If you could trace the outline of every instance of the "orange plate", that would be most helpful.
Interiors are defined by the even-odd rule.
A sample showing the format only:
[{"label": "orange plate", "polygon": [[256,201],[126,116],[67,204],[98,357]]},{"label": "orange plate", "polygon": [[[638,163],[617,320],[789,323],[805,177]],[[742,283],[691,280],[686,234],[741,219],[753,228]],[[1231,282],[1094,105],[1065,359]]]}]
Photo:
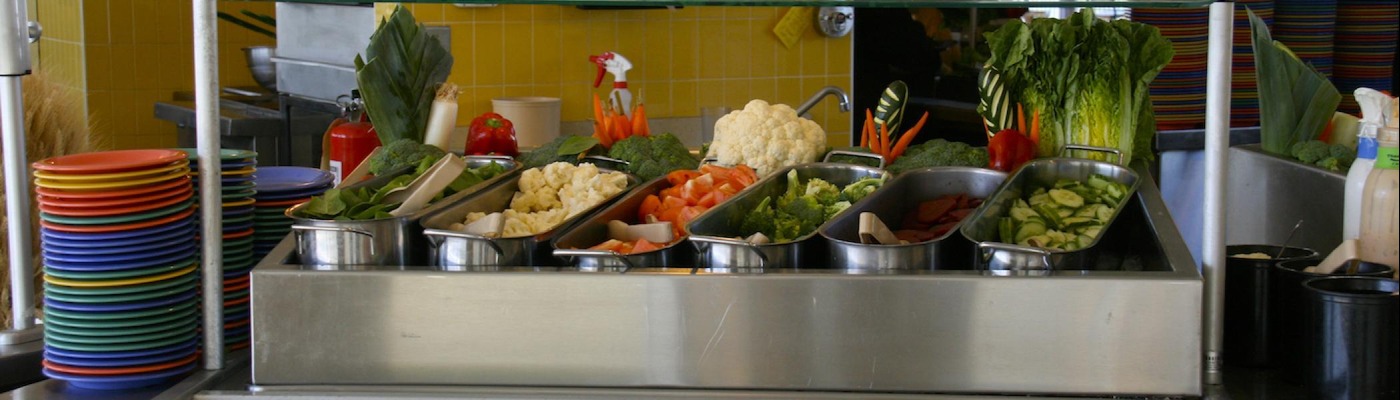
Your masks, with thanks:
[{"label": "orange plate", "polygon": [[239,283],[232,285],[224,285],[223,291],[227,293],[228,292],[232,292],[249,288],[250,286],[250,282],[244,281],[246,282]]},{"label": "orange plate", "polygon": [[186,155],[183,151],[164,149],[146,149],[144,150],[124,150],[84,153],[55,157],[42,160],[31,164],[35,169],[54,172],[84,174],[82,173],[100,174],[120,172],[157,167],[167,165],[179,160],[186,160]]},{"label": "orange plate", "polygon": [[226,287],[240,284],[249,282],[250,277],[247,275],[242,275],[242,276],[231,278],[226,278],[224,281],[224,286]]},{"label": "orange plate", "polygon": [[194,210],[190,209],[176,214],[154,219],[123,224],[109,225],[69,225],[53,223],[46,220],[40,220],[41,226],[51,229],[65,232],[82,233],[101,233],[114,232],[143,229],[170,223],[186,218],[193,214]]},{"label": "orange plate", "polygon": [[240,320],[225,324],[224,327],[225,330],[229,330],[243,326],[249,325],[251,319],[242,319]]},{"label": "orange plate", "polygon": [[39,204],[54,207],[90,209],[104,208],[127,207],[162,201],[171,198],[187,196],[193,194],[193,189],[187,186],[182,188],[177,188],[169,191],[157,192],[129,197],[106,200],[102,199],[97,200],[69,199],[39,195],[35,198]]},{"label": "orange plate", "polygon": [[250,296],[246,296],[244,297],[238,298],[231,300],[226,300],[224,303],[224,307],[229,307],[237,305],[244,304],[248,303],[250,299]]},{"label": "orange plate", "polygon": [[149,195],[155,193],[166,193],[184,187],[191,187],[191,180],[186,177],[181,179],[176,179],[160,183],[117,190],[101,191],[73,191],[39,187],[34,188],[36,193],[47,197],[63,199],[73,199],[108,200],[123,199],[135,196]]},{"label": "orange plate", "polygon": [[251,341],[245,340],[239,342],[234,344],[228,345],[227,350],[231,351],[243,349],[249,347]]},{"label": "orange plate", "polygon": [[129,367],[99,368],[79,367],[56,363],[46,359],[42,361],[43,366],[55,371],[73,374],[94,376],[140,374],[172,369],[192,363],[199,358],[201,351],[197,350],[185,358],[165,363],[149,365]]},{"label": "orange plate", "polygon": [[171,197],[167,199],[154,201],[143,204],[121,207],[95,208],[81,208],[57,207],[41,203],[37,208],[47,213],[61,216],[82,217],[92,217],[113,216],[145,212],[176,205],[189,199],[193,196],[192,191],[182,195]]},{"label": "orange plate", "polygon": [[305,198],[274,201],[259,201],[255,202],[255,207],[290,207],[309,201],[311,197]]}]

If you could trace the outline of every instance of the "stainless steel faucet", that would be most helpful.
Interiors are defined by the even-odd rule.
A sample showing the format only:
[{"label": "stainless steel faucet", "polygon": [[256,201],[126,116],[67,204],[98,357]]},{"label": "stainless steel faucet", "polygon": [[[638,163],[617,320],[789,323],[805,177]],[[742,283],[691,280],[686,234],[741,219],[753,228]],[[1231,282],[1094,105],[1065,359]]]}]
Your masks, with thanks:
[{"label": "stainless steel faucet", "polygon": [[825,97],[829,95],[836,97],[838,101],[838,107],[841,112],[850,112],[852,108],[848,95],[841,89],[835,86],[824,86],[819,91],[796,108],[796,113],[800,116],[806,113],[817,104]]}]

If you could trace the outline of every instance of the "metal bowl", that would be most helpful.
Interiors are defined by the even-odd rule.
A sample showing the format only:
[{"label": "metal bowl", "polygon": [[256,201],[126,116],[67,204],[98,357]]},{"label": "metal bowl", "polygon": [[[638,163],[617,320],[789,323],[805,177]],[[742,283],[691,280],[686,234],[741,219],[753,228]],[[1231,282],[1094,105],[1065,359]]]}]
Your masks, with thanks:
[{"label": "metal bowl", "polygon": [[277,92],[276,70],[272,58],[275,53],[275,47],[267,46],[255,46],[243,48],[245,58],[251,74],[258,85],[272,92]]}]

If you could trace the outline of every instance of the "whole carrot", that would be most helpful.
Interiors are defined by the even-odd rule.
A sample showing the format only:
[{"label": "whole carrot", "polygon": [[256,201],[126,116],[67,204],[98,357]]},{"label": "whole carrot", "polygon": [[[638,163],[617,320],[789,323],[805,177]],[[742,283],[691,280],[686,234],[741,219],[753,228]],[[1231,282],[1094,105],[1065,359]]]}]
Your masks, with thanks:
[{"label": "whole carrot", "polygon": [[865,115],[866,117],[862,125],[860,141],[859,146],[863,148],[868,147],[869,143],[870,135],[870,130],[871,124],[873,120],[871,111],[868,107],[865,111]]},{"label": "whole carrot", "polygon": [[633,112],[632,123],[632,133],[635,135],[639,135],[645,137],[649,137],[650,134],[649,129],[649,124],[645,115],[644,103],[639,103]]},{"label": "whole carrot", "polygon": [[891,162],[894,160],[889,157],[889,151],[891,146],[889,133],[886,124],[878,124],[880,129],[880,149],[879,154],[886,159],[886,162]]},{"label": "whole carrot", "polygon": [[912,128],[905,132],[891,151],[892,153],[891,162],[901,156],[913,140],[914,137],[920,132],[926,121],[929,113],[926,111]]}]

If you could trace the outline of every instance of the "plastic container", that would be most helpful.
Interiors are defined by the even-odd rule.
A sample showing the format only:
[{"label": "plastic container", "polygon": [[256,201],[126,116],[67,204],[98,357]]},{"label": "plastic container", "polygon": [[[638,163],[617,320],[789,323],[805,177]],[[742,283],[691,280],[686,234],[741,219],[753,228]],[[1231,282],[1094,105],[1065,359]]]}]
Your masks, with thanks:
[{"label": "plastic container", "polygon": [[1385,128],[1380,129],[1377,137],[1379,146],[1374,168],[1368,176],[1362,198],[1360,235],[1358,239],[1358,255],[1362,260],[1384,264],[1396,268],[1400,268],[1400,131],[1397,127],[1397,118],[1392,115]]},{"label": "plastic container", "polygon": [[1307,346],[1311,350],[1304,375],[1309,398],[1322,399],[1394,399],[1400,396],[1396,378],[1400,373],[1400,297],[1396,296],[1400,288],[1400,283],[1392,279],[1348,276],[1313,279],[1304,284],[1308,301]]},{"label": "plastic container", "polygon": [[515,126],[517,143],[519,147],[537,147],[548,143],[559,136],[561,125],[561,99],[553,97],[502,97],[492,99],[492,110],[511,122]]},{"label": "plastic container", "polygon": [[1284,250],[1281,258],[1258,259],[1233,257],[1237,255],[1261,252],[1273,257],[1279,254],[1280,246],[1268,245],[1230,245],[1226,250],[1227,257],[1226,264],[1224,326],[1224,360],[1227,364],[1250,367],[1265,367],[1270,365],[1270,345],[1275,336],[1270,329],[1271,312],[1270,274],[1275,265],[1285,261],[1317,259],[1319,254],[1312,249],[1291,247]]},{"label": "plastic container", "polygon": [[[1304,259],[1277,263],[1270,277],[1270,292],[1272,299],[1270,307],[1270,330],[1273,334],[1270,344],[1271,364],[1278,370],[1281,377],[1288,382],[1298,383],[1302,381],[1304,363],[1308,349],[1305,345],[1303,334],[1305,305],[1303,283],[1309,280],[1332,276],[1302,271],[1306,268],[1312,266],[1318,261],[1314,259]],[[1362,262],[1355,276],[1384,277],[1392,274],[1393,269],[1384,265]],[[1339,269],[1338,275],[1346,269]]]}]

